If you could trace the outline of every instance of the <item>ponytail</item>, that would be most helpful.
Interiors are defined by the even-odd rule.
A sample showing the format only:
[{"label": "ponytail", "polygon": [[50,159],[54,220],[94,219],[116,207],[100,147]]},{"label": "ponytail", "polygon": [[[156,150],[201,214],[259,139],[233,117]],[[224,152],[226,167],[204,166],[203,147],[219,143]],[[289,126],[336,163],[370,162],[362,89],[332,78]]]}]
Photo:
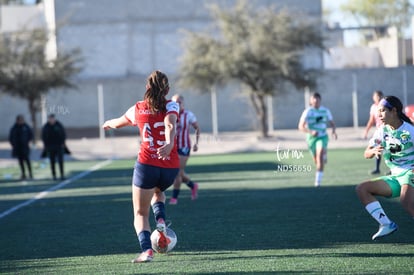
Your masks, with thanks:
[{"label": "ponytail", "polygon": [[144,99],[149,105],[150,110],[155,113],[160,112],[166,112],[166,103],[167,101],[166,96],[169,90],[169,85],[167,76],[163,73],[159,71],[153,71],[147,80],[146,89]]},{"label": "ponytail", "polygon": [[410,119],[405,113],[401,112],[396,111],[398,112],[397,113],[400,119],[412,125],[414,125],[412,121]]}]

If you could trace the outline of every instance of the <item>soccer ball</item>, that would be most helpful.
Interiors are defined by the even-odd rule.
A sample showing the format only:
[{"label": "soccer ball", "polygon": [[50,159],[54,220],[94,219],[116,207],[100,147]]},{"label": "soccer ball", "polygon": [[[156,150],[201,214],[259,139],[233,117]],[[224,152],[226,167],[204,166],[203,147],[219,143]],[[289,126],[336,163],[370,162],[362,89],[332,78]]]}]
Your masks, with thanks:
[{"label": "soccer ball", "polygon": [[160,232],[158,230],[154,230],[151,235],[151,239],[152,249],[157,252],[160,253],[167,253],[171,251],[175,246],[177,242],[177,237],[175,233],[172,229],[167,227],[166,230],[166,234],[168,245],[166,248],[160,248],[158,245],[158,241],[160,236]]}]

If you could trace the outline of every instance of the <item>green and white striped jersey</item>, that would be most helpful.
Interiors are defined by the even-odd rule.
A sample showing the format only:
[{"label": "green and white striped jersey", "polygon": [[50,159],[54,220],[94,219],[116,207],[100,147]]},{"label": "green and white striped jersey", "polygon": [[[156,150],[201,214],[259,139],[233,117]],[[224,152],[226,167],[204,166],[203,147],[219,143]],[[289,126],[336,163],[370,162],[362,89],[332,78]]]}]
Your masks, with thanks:
[{"label": "green and white striped jersey", "polygon": [[333,120],[332,114],[331,113],[329,109],[323,106],[321,106],[317,109],[313,107],[309,107],[304,110],[301,116],[300,121],[305,121],[309,130],[314,131],[318,131],[318,137],[322,137],[327,135],[327,131],[326,130],[328,126],[328,122]]},{"label": "green and white striped jersey", "polygon": [[393,174],[398,174],[406,170],[410,170],[414,169],[414,126],[404,121],[403,124],[397,129],[393,129],[388,125],[384,125],[378,128],[369,142],[369,146],[383,146],[384,150],[382,155],[386,164],[390,169]]}]

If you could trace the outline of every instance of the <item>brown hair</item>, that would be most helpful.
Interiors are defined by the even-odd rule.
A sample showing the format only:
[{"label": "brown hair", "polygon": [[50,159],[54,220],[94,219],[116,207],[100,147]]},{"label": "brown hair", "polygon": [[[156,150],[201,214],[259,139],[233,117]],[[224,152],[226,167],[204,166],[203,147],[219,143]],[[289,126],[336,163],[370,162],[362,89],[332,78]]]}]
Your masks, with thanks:
[{"label": "brown hair", "polygon": [[166,112],[166,103],[167,101],[166,96],[169,90],[169,84],[168,79],[166,75],[160,71],[156,70],[156,71],[152,72],[147,79],[146,90],[144,97],[144,100],[148,102],[150,110],[155,113],[158,112]]},{"label": "brown hair", "polygon": [[381,99],[385,96],[384,95],[382,91],[380,90],[376,90],[372,93],[375,94]]},{"label": "brown hair", "polygon": [[313,92],[315,93],[312,93],[311,97],[312,97],[316,98],[321,99],[321,95],[317,92]]}]

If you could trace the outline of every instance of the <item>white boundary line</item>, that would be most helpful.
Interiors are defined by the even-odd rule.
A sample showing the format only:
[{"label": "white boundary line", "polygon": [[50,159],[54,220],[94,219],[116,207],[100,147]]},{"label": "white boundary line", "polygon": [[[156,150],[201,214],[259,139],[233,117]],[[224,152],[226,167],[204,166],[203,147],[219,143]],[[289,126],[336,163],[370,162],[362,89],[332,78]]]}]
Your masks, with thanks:
[{"label": "white boundary line", "polygon": [[113,161],[111,160],[106,160],[96,164],[87,170],[70,178],[65,180],[54,186],[53,186],[46,190],[39,193],[35,196],[34,197],[15,206],[1,213],[0,214],[0,219],[1,219],[8,215],[12,213],[41,199],[48,195],[48,194],[61,188],[79,179],[84,177],[93,172],[111,163]]}]

